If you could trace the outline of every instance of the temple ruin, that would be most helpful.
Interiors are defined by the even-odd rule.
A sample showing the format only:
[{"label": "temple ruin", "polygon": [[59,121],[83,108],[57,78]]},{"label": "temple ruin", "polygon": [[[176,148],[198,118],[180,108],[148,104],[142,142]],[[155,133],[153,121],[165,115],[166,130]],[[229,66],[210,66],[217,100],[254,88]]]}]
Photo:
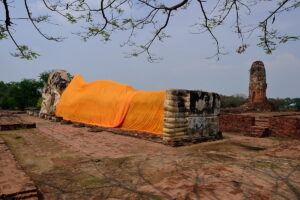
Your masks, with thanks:
[{"label": "temple ruin", "polygon": [[237,132],[242,133],[247,136],[258,137],[265,137],[270,136],[283,137],[300,138],[300,118],[299,112],[273,112],[275,109],[274,105],[268,101],[266,94],[267,85],[266,78],[266,71],[264,65],[262,61],[254,61],[250,69],[249,96],[246,103],[240,107],[236,108],[223,110],[222,114],[220,116],[220,127],[221,131],[228,132]]},{"label": "temple ruin", "polygon": [[269,102],[266,95],[267,84],[266,79],[266,72],[263,61],[254,61],[250,69],[249,88],[249,96],[246,104],[245,104],[241,107],[247,111],[274,111],[275,109],[272,103]]}]

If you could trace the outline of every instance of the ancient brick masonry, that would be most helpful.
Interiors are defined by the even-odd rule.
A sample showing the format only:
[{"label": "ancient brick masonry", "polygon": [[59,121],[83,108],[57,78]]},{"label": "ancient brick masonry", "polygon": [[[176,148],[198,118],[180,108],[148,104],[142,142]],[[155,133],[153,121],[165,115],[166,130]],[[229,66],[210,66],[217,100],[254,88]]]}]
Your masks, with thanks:
[{"label": "ancient brick masonry", "polygon": [[249,91],[249,101],[250,103],[261,102],[266,101],[266,91],[267,87],[266,78],[266,72],[264,66],[264,65],[261,61],[257,61],[253,63],[250,70],[250,74]]},{"label": "ancient brick masonry", "polygon": [[255,118],[256,117],[247,115],[231,114],[221,114],[220,117],[220,127],[221,131],[223,131],[245,133],[250,127],[255,125]]},{"label": "ancient brick masonry", "polygon": [[247,111],[272,111],[274,110],[274,106],[267,100],[266,91],[267,87],[266,78],[266,71],[264,65],[262,61],[254,61],[250,69],[249,93],[249,96],[246,104],[243,105],[242,108]]},{"label": "ancient brick masonry", "polygon": [[255,113],[233,114],[220,114],[220,127],[221,131],[238,132],[242,133],[247,136],[258,137],[264,137],[268,136],[277,137],[283,137],[300,138],[300,112],[271,112],[267,113]]},{"label": "ancient brick masonry", "polygon": [[246,136],[259,137],[264,137],[269,136],[270,132],[269,133],[268,123],[268,119],[264,117],[255,116],[255,115],[248,113],[250,114],[221,114],[220,117],[220,127],[221,131],[235,132],[242,133]]},{"label": "ancient brick masonry", "polygon": [[36,124],[32,122],[21,117],[20,117],[21,115],[16,112],[8,112],[4,113],[0,113],[0,131],[12,130],[23,129],[36,128]]},{"label": "ancient brick masonry", "polygon": [[164,132],[163,139],[166,141],[180,141],[185,140],[200,141],[212,139],[218,139],[222,136],[219,127],[220,98],[218,94],[201,91],[189,90],[179,90],[173,89],[171,90],[167,90],[165,103],[164,108],[165,111],[164,116]]},{"label": "ancient brick masonry", "polygon": [[[272,136],[281,137],[299,137],[300,123],[300,118],[298,113],[274,113],[276,112],[269,113],[265,111],[274,111],[274,105],[267,100],[266,93],[267,86],[266,79],[266,71],[264,65],[262,61],[254,61],[250,69],[249,96],[247,102],[239,108],[230,110],[226,110],[228,113],[233,111],[240,114],[222,114],[220,117],[220,127],[221,131],[242,132],[245,136],[260,137]],[[291,117],[286,117],[287,114]]]},{"label": "ancient brick masonry", "polygon": [[32,181],[24,172],[17,163],[15,159],[2,139],[0,137],[0,199],[6,200],[21,199],[34,200],[38,200],[38,190]]},{"label": "ancient brick masonry", "polygon": [[300,116],[296,117],[297,116],[293,117],[273,117],[269,119],[269,126],[271,133],[272,136],[285,137],[297,138],[300,139]]}]

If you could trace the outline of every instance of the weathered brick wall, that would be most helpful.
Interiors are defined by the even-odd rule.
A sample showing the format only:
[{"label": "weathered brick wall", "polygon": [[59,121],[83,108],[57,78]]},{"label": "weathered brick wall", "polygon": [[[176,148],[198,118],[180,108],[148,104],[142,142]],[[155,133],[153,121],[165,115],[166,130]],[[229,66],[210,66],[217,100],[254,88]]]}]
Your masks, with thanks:
[{"label": "weathered brick wall", "polygon": [[181,90],[173,89],[171,90],[167,90],[165,103],[164,108],[165,111],[164,116],[164,132],[163,139],[167,141],[176,140],[201,140],[216,139],[220,137],[219,122],[218,116],[220,111],[220,98],[218,94],[201,91],[191,90]]},{"label": "weathered brick wall", "polygon": [[220,129],[223,133],[224,131],[237,132],[244,132],[248,130],[249,128],[255,124],[255,117],[247,115],[229,114],[221,114],[219,118],[220,128]]},{"label": "weathered brick wall", "polygon": [[274,117],[269,119],[269,127],[271,132],[271,136],[279,137],[283,137],[300,138],[300,118],[292,117]]}]

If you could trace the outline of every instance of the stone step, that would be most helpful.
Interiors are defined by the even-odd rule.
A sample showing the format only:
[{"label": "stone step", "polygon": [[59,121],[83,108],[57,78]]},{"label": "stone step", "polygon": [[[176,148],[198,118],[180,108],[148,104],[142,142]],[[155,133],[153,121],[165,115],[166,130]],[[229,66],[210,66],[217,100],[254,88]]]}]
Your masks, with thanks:
[{"label": "stone step", "polygon": [[268,128],[270,126],[267,124],[256,124],[253,126],[250,127],[255,127],[260,128],[258,127],[264,128]]},{"label": "stone step", "polygon": [[268,123],[262,122],[255,122],[255,125],[270,125]]},{"label": "stone step", "polygon": [[256,126],[252,126],[248,129],[255,130],[264,130],[269,128],[265,126],[258,126],[254,125]]},{"label": "stone step", "polygon": [[251,126],[245,134],[244,134],[245,136],[258,137],[265,137],[269,136],[270,132],[268,128],[267,127],[257,126],[252,126],[252,128]]},{"label": "stone step", "polygon": [[267,120],[271,117],[255,117],[256,119],[263,120]]},{"label": "stone step", "polygon": [[255,123],[268,123],[268,120],[255,120]]},{"label": "stone step", "polygon": [[267,123],[255,123],[255,127],[256,126],[268,127],[270,125]]}]

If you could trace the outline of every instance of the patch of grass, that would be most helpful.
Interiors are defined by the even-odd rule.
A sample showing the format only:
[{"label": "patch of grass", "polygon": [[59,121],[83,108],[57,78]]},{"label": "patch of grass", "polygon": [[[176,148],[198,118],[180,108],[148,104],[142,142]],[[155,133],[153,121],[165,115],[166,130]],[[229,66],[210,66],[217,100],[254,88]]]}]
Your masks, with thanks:
[{"label": "patch of grass", "polygon": [[25,166],[24,169],[27,170],[32,170],[37,168],[39,166],[36,164],[29,164]]},{"label": "patch of grass", "polygon": [[278,144],[279,143],[280,144],[282,142],[289,141],[290,139],[290,138],[276,137],[271,137],[269,138]]},{"label": "patch of grass", "polygon": [[79,174],[73,177],[74,181],[78,182],[84,185],[85,186],[90,187],[88,186],[102,185],[110,182],[109,181],[109,180],[105,178],[101,178],[86,174]]},{"label": "patch of grass", "polygon": [[24,138],[16,133],[12,133],[8,134],[2,135],[2,138],[8,143],[10,142],[6,140],[6,137],[9,138],[16,140],[18,140],[18,142],[24,143]]},{"label": "patch of grass", "polygon": [[214,161],[218,161],[229,162],[237,160],[233,157],[227,155],[214,153],[208,153],[206,154],[208,158],[209,159]]},{"label": "patch of grass", "polygon": [[51,163],[53,163],[53,170],[56,171],[62,171],[70,169],[74,167],[78,164],[78,160],[74,159],[75,158],[65,155],[60,155],[60,156],[53,158],[49,158],[51,159]]},{"label": "patch of grass", "polygon": [[16,135],[13,137],[16,139],[22,139],[22,136]]},{"label": "patch of grass", "polygon": [[60,153],[56,158],[63,160],[67,160],[66,161],[70,160],[74,160],[75,159],[74,156],[66,154],[67,153]]},{"label": "patch of grass", "polygon": [[132,160],[133,160],[133,157],[120,157],[122,158],[117,158],[109,159],[109,163],[112,165],[117,167],[123,165],[123,164],[128,163]]},{"label": "patch of grass", "polygon": [[147,197],[154,200],[161,200],[162,198],[156,195],[152,194],[148,194]]},{"label": "patch of grass", "polygon": [[256,161],[252,163],[252,166],[256,168],[260,168],[273,169],[278,169],[280,168],[276,165],[272,163],[268,162],[258,161]]},{"label": "patch of grass", "polygon": [[59,165],[54,165],[51,170],[52,173],[58,173],[62,171],[64,171],[69,168],[71,167],[67,166]]}]

